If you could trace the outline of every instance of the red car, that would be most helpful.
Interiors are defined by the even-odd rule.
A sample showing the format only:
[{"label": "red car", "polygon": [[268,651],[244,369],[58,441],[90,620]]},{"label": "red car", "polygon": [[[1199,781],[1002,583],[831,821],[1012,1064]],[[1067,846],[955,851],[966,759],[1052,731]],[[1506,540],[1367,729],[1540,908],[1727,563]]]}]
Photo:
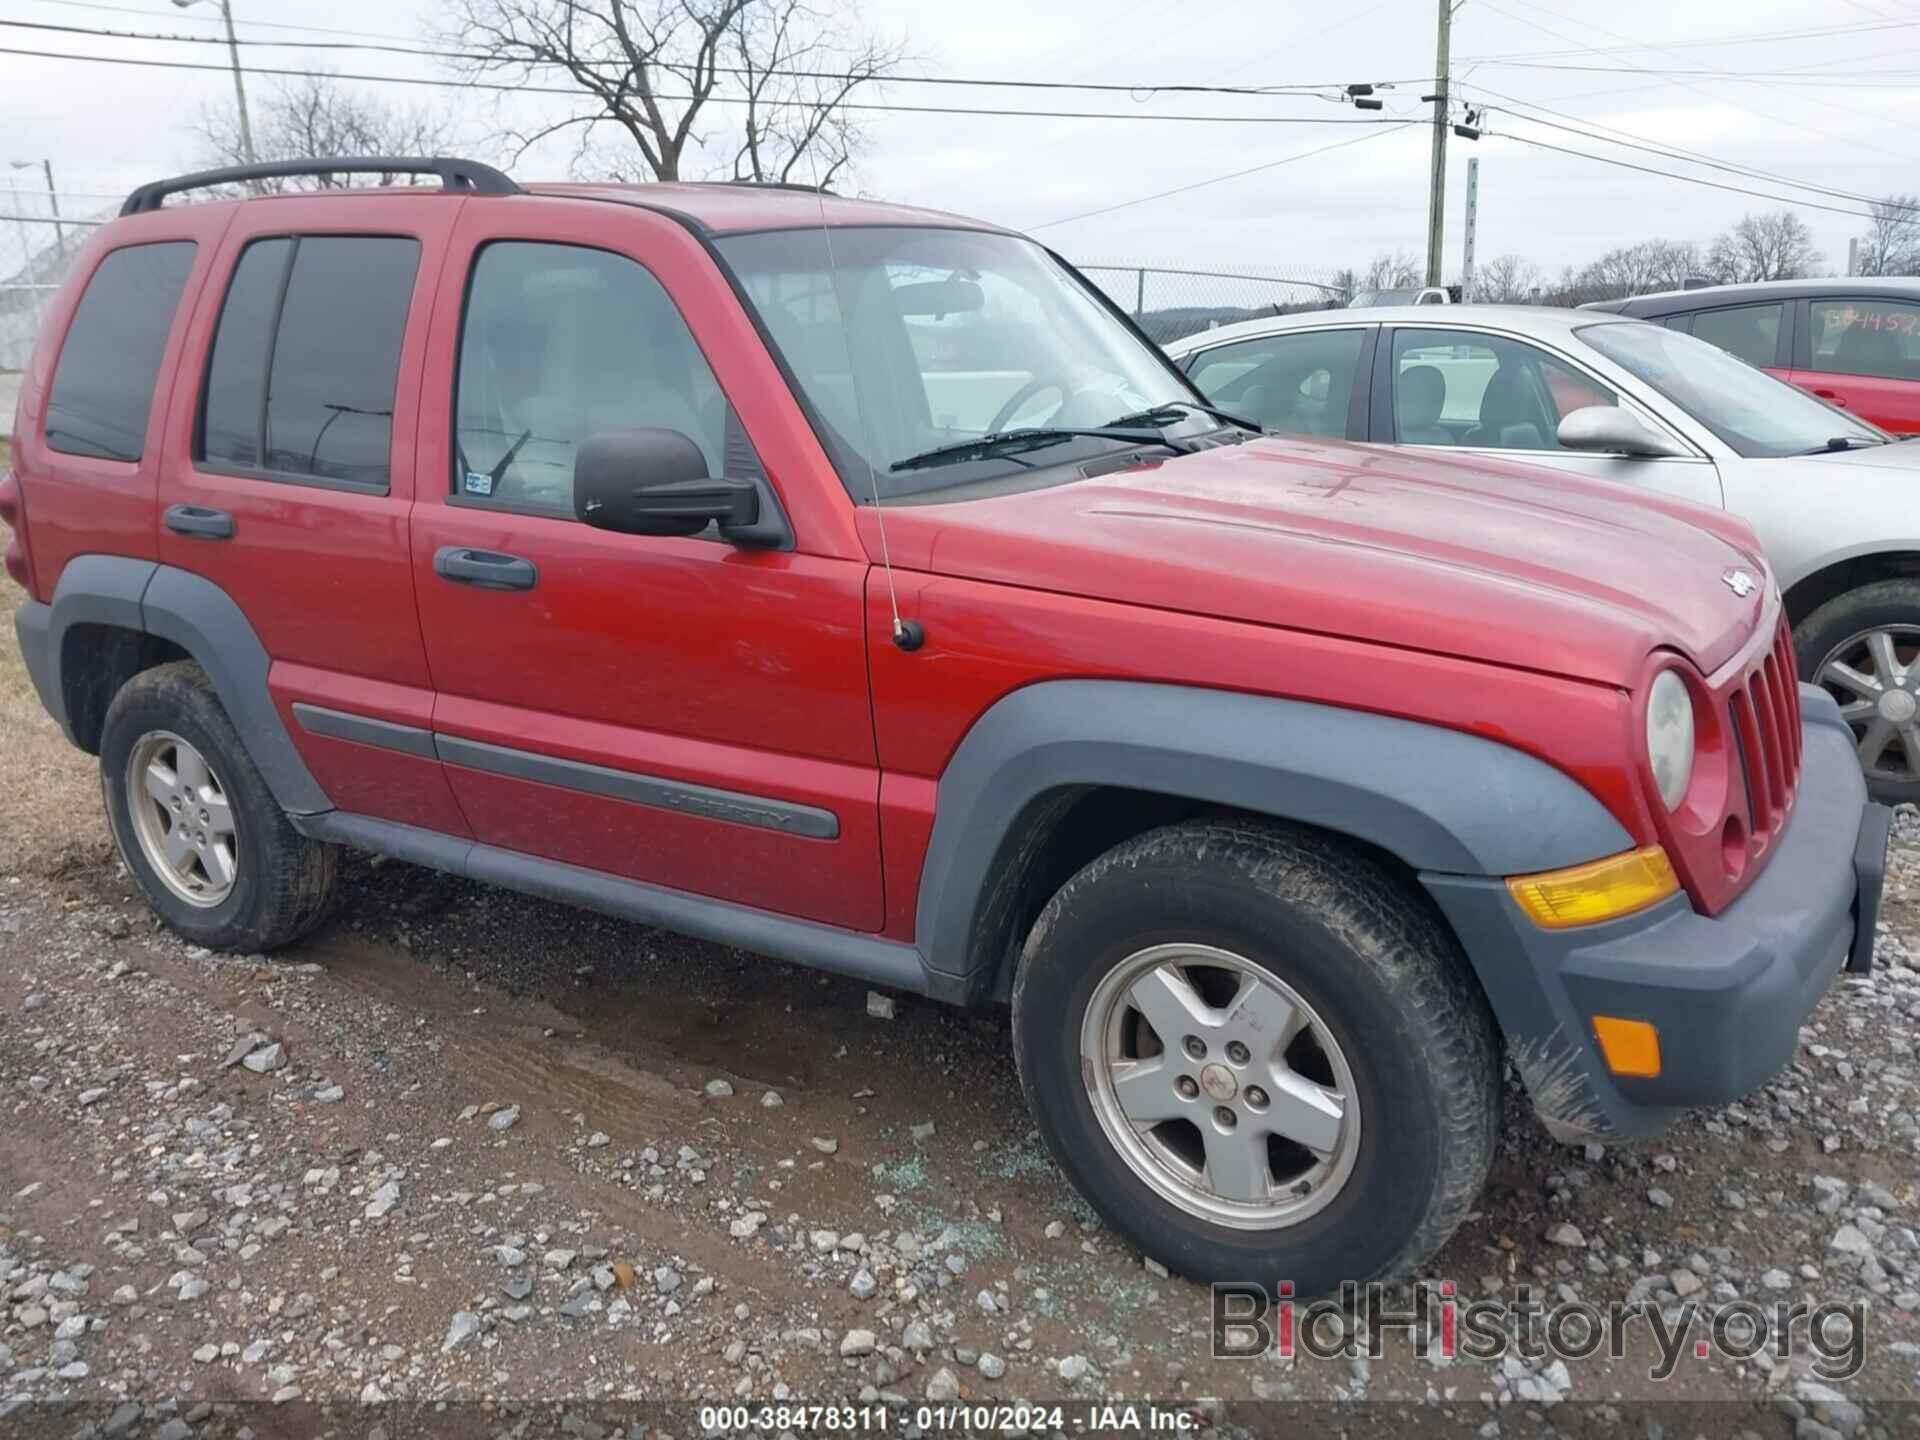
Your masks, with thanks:
[{"label": "red car", "polygon": [[[1099,291],[1030,239],[955,217],[780,187],[521,185],[466,161],[329,162],[223,171],[142,187],[80,257],[31,358],[1,500],[22,650],[46,708],[101,765],[111,826],[131,875],[168,926],[199,943],[251,952],[292,942],[327,914],[341,846],[377,852],[959,1004],[1008,1003],[1020,1079],[1054,1155],[1118,1232],[1184,1274],[1320,1290],[1417,1266],[1472,1207],[1495,1148],[1504,1055],[1561,1136],[1641,1135],[1688,1105],[1728,1101],[1777,1072],[1837,971],[1870,967],[1889,812],[1867,802],[1849,731],[1829,697],[1795,686],[1778,588],[1743,521],[1606,484],[1500,464],[1276,437],[1215,411]],[[303,170],[435,173],[444,183],[173,205],[177,191]]]},{"label": "red car", "polygon": [[1844,277],[1702,287],[1582,306],[1634,316],[1694,334],[1887,431],[1902,434],[1920,433],[1920,278],[1849,278]]}]

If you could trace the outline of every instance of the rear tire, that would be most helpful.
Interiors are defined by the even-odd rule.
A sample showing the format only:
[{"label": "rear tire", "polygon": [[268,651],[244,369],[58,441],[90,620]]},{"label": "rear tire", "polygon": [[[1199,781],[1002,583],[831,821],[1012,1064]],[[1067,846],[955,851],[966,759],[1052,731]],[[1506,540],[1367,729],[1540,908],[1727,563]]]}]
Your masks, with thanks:
[{"label": "rear tire", "polygon": [[216,949],[252,953],[282,947],[310,931],[325,915],[337,890],[337,851],[295,832],[255,766],[203,669],[185,660],[156,667],[133,677],[116,695],[105,718],[100,753],[105,803],[117,848],[148,904],[182,938]]},{"label": "rear tire", "polygon": [[1874,582],[1843,594],[1816,609],[1792,631],[1800,678],[1820,686],[1840,703],[1855,738],[1868,788],[1873,798],[1888,804],[1920,802],[1920,581],[1899,579]]},{"label": "rear tire", "polygon": [[1427,1259],[1457,1227],[1483,1186],[1495,1149],[1500,1106],[1498,1036],[1489,1008],[1451,936],[1418,894],[1370,853],[1314,831],[1223,819],[1169,826],[1125,843],[1092,862],[1060,889],[1031,930],[1012,994],[1014,1046],[1025,1096],[1055,1157],[1090,1205],[1142,1252],[1198,1282],[1292,1283],[1296,1297],[1404,1274]]}]

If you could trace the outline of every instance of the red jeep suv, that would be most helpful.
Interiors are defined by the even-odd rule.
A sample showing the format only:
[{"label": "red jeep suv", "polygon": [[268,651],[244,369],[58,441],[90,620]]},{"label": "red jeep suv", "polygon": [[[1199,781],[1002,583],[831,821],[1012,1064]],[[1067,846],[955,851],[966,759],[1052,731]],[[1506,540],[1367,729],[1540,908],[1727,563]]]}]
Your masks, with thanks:
[{"label": "red jeep suv", "polygon": [[[288,944],[325,914],[341,847],[369,850],[963,1005],[1010,1002],[1013,1052],[1037,1121],[1064,1170],[1120,1233],[1186,1275],[1322,1289],[1420,1264],[1473,1205],[1495,1145],[1504,1055],[1557,1135],[1644,1135],[1684,1106],[1728,1101],[1774,1074],[1838,970],[1870,967],[1889,813],[1867,802],[1848,730],[1830,698],[1796,686],[1777,586],[1742,521],[1608,485],[1483,461],[1271,436],[1213,409],[1101,293],[1038,243],[980,222],[777,186],[519,185],[480,164],[401,158],[253,167],[144,186],[91,242],[53,308],[26,377],[0,513],[14,531],[5,564],[30,592],[16,625],[40,697],[77,745],[98,756],[119,851],[155,910],[183,937],[244,952]],[[443,183],[166,204],[176,191],[302,170],[431,173]]]}]

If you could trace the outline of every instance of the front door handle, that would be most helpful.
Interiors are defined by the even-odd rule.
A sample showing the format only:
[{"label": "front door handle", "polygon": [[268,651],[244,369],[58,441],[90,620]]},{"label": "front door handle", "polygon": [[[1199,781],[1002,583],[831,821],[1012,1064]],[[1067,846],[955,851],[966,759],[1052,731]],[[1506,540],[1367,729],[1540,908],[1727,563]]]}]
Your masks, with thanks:
[{"label": "front door handle", "polygon": [[458,546],[445,546],[436,551],[433,563],[435,572],[449,581],[488,589],[507,590],[527,590],[533,588],[537,580],[537,569],[533,562],[513,555]]},{"label": "front door handle", "polygon": [[169,506],[164,513],[163,519],[167,528],[174,533],[204,539],[231,539],[235,532],[235,521],[230,513],[219,509],[182,503]]},{"label": "front door handle", "polygon": [[1836,390],[1822,388],[1814,388],[1813,393],[1817,396],[1840,408],[1846,408],[1847,402]]}]

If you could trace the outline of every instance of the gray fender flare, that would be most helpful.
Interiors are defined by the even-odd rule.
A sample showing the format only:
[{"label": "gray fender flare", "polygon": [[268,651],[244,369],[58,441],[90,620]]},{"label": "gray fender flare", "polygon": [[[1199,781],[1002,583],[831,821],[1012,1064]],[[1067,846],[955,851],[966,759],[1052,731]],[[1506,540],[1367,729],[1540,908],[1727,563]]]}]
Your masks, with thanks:
[{"label": "gray fender flare", "polygon": [[1509,746],[1449,728],[1306,702],[1161,684],[1076,679],[1036,683],[1002,698],[974,724],[943,773],[917,902],[916,942],[931,972],[965,978],[1002,957],[975,953],[975,914],[995,885],[995,861],[1031,803],[1075,787],[1116,786],[1249,810],[1328,829],[1373,844],[1420,871],[1496,877],[1576,864],[1631,848],[1631,837],[1595,796],[1562,771]]},{"label": "gray fender flare", "polygon": [[151,634],[179,645],[204,669],[279,805],[293,814],[314,814],[332,809],[331,803],[300,757],[270,696],[267,681],[271,660],[237,603],[218,585],[182,569],[126,557],[91,555],[73,558],[64,568],[48,608],[43,697],[71,739],[72,727],[65,712],[62,668],[66,633],[76,624],[102,624]]}]

